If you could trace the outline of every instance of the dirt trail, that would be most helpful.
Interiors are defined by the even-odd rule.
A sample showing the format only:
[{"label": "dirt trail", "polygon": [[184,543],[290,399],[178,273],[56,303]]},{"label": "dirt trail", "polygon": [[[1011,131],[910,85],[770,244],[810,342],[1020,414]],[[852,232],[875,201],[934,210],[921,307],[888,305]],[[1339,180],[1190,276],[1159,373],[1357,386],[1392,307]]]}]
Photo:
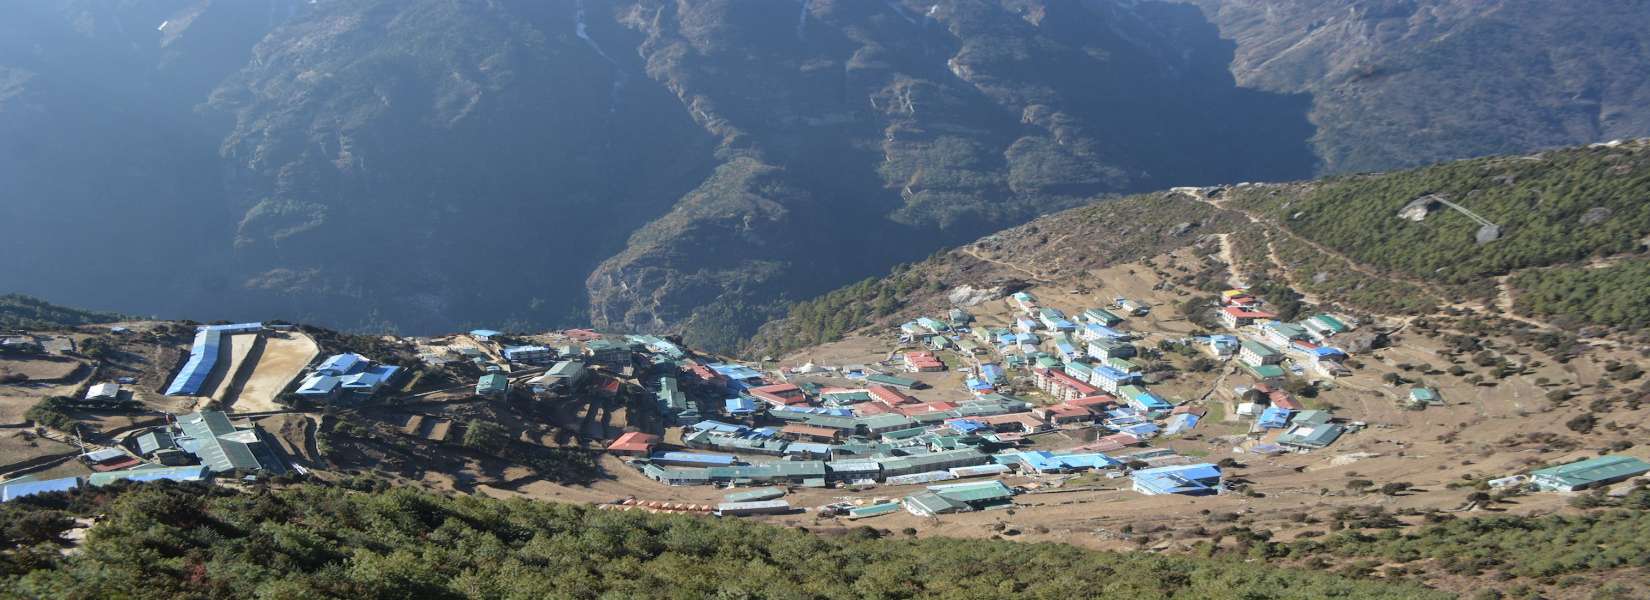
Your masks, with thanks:
[{"label": "dirt trail", "polygon": [[981,255],[976,249],[970,246],[961,249],[962,252],[976,259],[1006,267],[1023,273],[1034,280],[1041,282],[1051,283],[1055,281],[1040,274],[1015,264],[998,259]]},{"label": "dirt trail", "polygon": [[1234,288],[1245,288],[1248,284],[1240,277],[1229,233],[1216,234],[1219,244],[1218,258],[1228,266],[1228,284]]}]

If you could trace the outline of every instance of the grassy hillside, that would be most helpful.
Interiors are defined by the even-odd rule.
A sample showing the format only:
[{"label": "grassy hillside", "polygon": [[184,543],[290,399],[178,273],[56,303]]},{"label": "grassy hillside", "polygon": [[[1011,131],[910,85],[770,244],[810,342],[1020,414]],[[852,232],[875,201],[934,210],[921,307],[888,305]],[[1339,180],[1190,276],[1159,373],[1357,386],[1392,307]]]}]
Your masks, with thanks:
[{"label": "grassy hillside", "polygon": [[963,247],[940,253],[916,263],[898,266],[884,277],[867,279],[792,305],[785,318],[765,324],[745,346],[747,355],[776,355],[800,348],[834,341],[857,329],[949,308],[948,294],[963,286],[996,291],[998,296],[1017,290],[1040,278],[1056,278],[1111,264],[1147,258],[1243,227],[1243,216],[1174,194],[1149,194],[1104,201],[1042,217],[1028,224],[989,235]]},{"label": "grassy hillside", "polygon": [[[1637,141],[1618,145],[1563,149],[1532,156],[1474,159],[1397,172],[1333,177],[1310,182],[1229,186],[1209,193],[1226,211],[1182,194],[1139,195],[1064,211],[982,238],[971,244],[792,305],[786,317],[766,324],[745,346],[746,354],[776,354],[836,340],[855,330],[947,307],[946,295],[961,285],[1010,291],[1040,276],[1056,281],[1080,268],[1141,259],[1208,239],[1205,234],[1227,233],[1237,271],[1254,286],[1275,282],[1350,309],[1385,314],[1429,314],[1452,302],[1499,303],[1503,275],[1516,311],[1566,326],[1593,324],[1632,330],[1650,323],[1641,290],[1650,289],[1650,202],[1650,141]],[[1497,240],[1478,242],[1480,223],[1438,201],[1420,222],[1398,216],[1404,208],[1438,198],[1465,207],[1501,228]]]},{"label": "grassy hillside", "polygon": [[[1488,299],[1497,294],[1495,277],[1539,268],[1562,267],[1566,269],[1514,277],[1515,297],[1519,311],[1606,325],[1633,325],[1645,317],[1625,299],[1580,292],[1585,289],[1645,289],[1650,273],[1633,264],[1582,273],[1573,270],[1603,258],[1641,255],[1650,227],[1650,144],[1640,141],[1613,147],[1570,148],[1526,157],[1499,157],[1455,162],[1401,172],[1331,178],[1308,184],[1249,186],[1230,189],[1231,206],[1264,216],[1295,236],[1392,278],[1419,283],[1448,297]],[[1479,241],[1480,223],[1442,203],[1432,202],[1430,212],[1420,221],[1399,217],[1401,210],[1432,199],[1456,203],[1500,227],[1500,236],[1492,241]]]},{"label": "grassy hillside", "polygon": [[[991,540],[886,539],[890,534],[862,528],[835,537],[732,520],[597,511],[575,505],[434,496],[407,490],[365,493],[306,486],[282,491],[245,494],[201,486],[150,485],[135,489],[8,503],[3,508],[7,546],[22,543],[26,549],[0,554],[0,597],[524,598],[994,598],[1055,599],[1080,598],[1441,598],[1446,596],[1407,584],[1354,580],[1308,571],[1225,560],[1091,552],[1060,544],[1021,544]],[[51,539],[68,524],[64,516],[104,514],[78,554],[62,557]]]},{"label": "grassy hillside", "polygon": [[65,327],[122,320],[123,316],[113,313],[90,311],[59,306],[34,297],[18,294],[0,295],[0,327],[17,328],[36,328]]}]

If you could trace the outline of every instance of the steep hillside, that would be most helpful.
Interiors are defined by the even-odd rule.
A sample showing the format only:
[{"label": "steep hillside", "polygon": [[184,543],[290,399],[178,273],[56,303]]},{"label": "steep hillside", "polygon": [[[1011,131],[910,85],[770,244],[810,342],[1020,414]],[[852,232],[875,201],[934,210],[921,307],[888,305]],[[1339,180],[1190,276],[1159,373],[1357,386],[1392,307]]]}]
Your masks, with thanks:
[{"label": "steep hillside", "polygon": [[[1641,307],[1650,230],[1650,141],[1639,141],[1560,150],[1535,155],[1468,160],[1390,174],[1338,177],[1307,184],[1247,186],[1216,191],[1222,205],[1258,216],[1313,246],[1312,252],[1352,260],[1371,275],[1411,282],[1449,303],[1470,302],[1577,325],[1596,324],[1637,331],[1650,321]],[[1332,291],[1312,287],[1345,267],[1330,266],[1324,269],[1296,269],[1295,274],[1308,291]]]},{"label": "steep hillside", "polygon": [[49,0],[0,8],[0,212],[8,228],[0,278],[16,291],[131,312],[210,318],[278,316],[360,330],[438,331],[473,325],[531,328],[574,323],[656,332],[682,332],[706,345],[728,349],[788,304],[1004,227],[1097,199],[1180,185],[1305,178],[1316,172],[1373,169],[1646,132],[1638,3],[1577,3],[1542,11],[1526,3],[1478,1],[1221,3],[1007,0],[886,1],[648,0],[324,0],[100,2]]},{"label": "steep hillside", "polygon": [[85,310],[60,306],[35,298],[18,294],[0,295],[0,327],[39,329],[58,327],[71,327],[81,325],[115,321],[123,318],[118,314]]},{"label": "steep hillside", "polygon": [[[1226,69],[1230,51],[1192,8],[1156,3],[1125,8],[1107,3],[1004,2],[888,3],[811,1],[798,4],[718,1],[694,3],[640,2],[619,11],[620,22],[647,35],[640,47],[649,75],[676,94],[700,124],[719,137],[724,164],[668,214],[637,232],[627,249],[604,262],[589,279],[592,316],[598,326],[684,331],[694,341],[722,349],[777,312],[778,300],[806,297],[950,244],[1100,195],[1156,188],[1176,182],[1301,176],[1312,170],[1302,98],[1237,89]],[[1241,149],[1267,147],[1264,157]]]},{"label": "steep hillside", "polygon": [[1642,76],[1650,66],[1650,37],[1640,25],[1650,16],[1650,8],[1634,0],[1603,0],[1584,2],[1532,2],[1520,0],[1383,0],[1348,2],[1309,0],[1187,0],[1202,7],[1224,36],[1238,44],[1232,70],[1242,86],[1279,92],[1309,94],[1312,98],[1311,119],[1318,129],[1313,144],[1329,172],[1384,170],[1463,157],[1514,152],[1650,134],[1650,116],[1641,109],[1650,99],[1650,80]]},{"label": "steep hillside", "polygon": [[793,350],[833,341],[854,330],[876,325],[888,326],[921,314],[934,314],[951,306],[966,307],[997,299],[1035,283],[1064,283],[1081,286],[1080,276],[1088,270],[1149,258],[1192,244],[1212,252],[1218,247],[1217,238],[1249,227],[1241,213],[1217,208],[1178,193],[1159,193],[1103,202],[1046,216],[914,263],[898,266],[886,277],[868,279],[791,306],[786,317],[763,325],[743,349],[748,356],[781,355]]},{"label": "steep hillside", "polygon": [[745,348],[750,355],[775,354],[830,341],[869,325],[886,325],[952,305],[965,306],[1005,294],[1033,282],[1077,285],[1084,269],[1148,258],[1185,245],[1200,244],[1211,252],[1209,234],[1218,234],[1232,273],[1259,290],[1280,289],[1273,304],[1297,301],[1295,289],[1322,303],[1385,315],[1418,315],[1449,309],[1518,313],[1535,325],[1569,330],[1593,324],[1636,336],[1650,320],[1642,300],[1650,254],[1650,139],[1557,150],[1534,155],[1472,159],[1393,173],[1331,177],[1311,182],[1191,188],[1097,204],[1050,215],[866,281],[794,305],[786,318],[766,324]]}]

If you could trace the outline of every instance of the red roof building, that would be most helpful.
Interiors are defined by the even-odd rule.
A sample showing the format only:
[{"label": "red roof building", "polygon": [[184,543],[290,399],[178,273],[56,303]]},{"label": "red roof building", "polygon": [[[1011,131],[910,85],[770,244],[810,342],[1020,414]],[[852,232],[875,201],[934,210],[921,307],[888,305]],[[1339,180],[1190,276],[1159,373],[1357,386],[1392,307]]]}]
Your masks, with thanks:
[{"label": "red roof building", "polygon": [[841,434],[839,430],[797,423],[792,423],[784,426],[781,430],[781,434],[800,439],[807,439],[824,442],[833,442],[838,440]]},{"label": "red roof building", "polygon": [[660,436],[641,432],[626,432],[606,448],[608,452],[616,455],[643,456],[649,455],[660,440]]},{"label": "red roof building", "polygon": [[769,385],[751,388],[747,391],[752,397],[776,406],[804,405],[808,403],[805,393],[797,385],[785,383]]},{"label": "red roof building", "polygon": [[1058,404],[1035,408],[1032,412],[1052,424],[1063,424],[1088,421],[1092,421],[1094,413],[1087,408],[1068,404]]},{"label": "red roof building", "polygon": [[897,407],[904,404],[911,404],[918,403],[918,400],[897,390],[886,386],[873,384],[867,387],[867,391],[872,397],[876,401],[890,407]]},{"label": "red roof building", "polygon": [[886,414],[892,412],[890,408],[878,403],[862,403],[855,406],[853,409],[858,416],[871,416],[879,414]]},{"label": "red roof building", "polygon": [[1288,410],[1299,411],[1305,408],[1299,401],[1286,391],[1278,389],[1264,383],[1258,383],[1252,389],[1266,395],[1269,402],[1272,406]]},{"label": "red roof building", "polygon": [[908,369],[915,372],[935,372],[945,370],[945,365],[932,352],[924,351],[914,351],[905,353],[904,358],[905,365]]},{"label": "red roof building", "polygon": [[1277,316],[1268,312],[1236,306],[1227,306],[1222,309],[1221,318],[1224,324],[1232,329],[1252,324],[1257,320],[1273,320]]},{"label": "red roof building", "polygon": [[1116,399],[1109,395],[1102,394],[1098,395],[1088,396],[1069,401],[1066,403],[1075,406],[1079,406],[1090,409],[1092,411],[1099,411],[1111,407],[1117,403]]},{"label": "red roof building", "polygon": [[1017,429],[1026,433],[1031,433],[1048,429],[1048,424],[1034,415],[1027,413],[1013,413],[1009,414],[999,415],[971,419],[985,423],[999,431],[1006,429],[1013,430]]},{"label": "red roof building", "polygon": [[951,410],[957,407],[955,404],[943,401],[936,401],[927,403],[907,404],[893,408],[892,411],[906,416]]},{"label": "red roof building", "polygon": [[1039,368],[1035,371],[1037,383],[1041,389],[1061,402],[1068,402],[1080,398],[1100,394],[1100,389],[1085,382],[1076,379],[1060,370]]}]

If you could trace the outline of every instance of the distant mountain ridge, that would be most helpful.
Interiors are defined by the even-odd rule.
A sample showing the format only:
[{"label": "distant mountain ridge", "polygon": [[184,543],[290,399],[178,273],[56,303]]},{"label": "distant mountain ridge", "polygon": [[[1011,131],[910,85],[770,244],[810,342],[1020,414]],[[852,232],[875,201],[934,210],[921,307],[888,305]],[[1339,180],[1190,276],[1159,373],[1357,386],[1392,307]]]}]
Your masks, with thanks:
[{"label": "distant mountain ridge", "polygon": [[[792,302],[1045,213],[1107,197],[1179,185],[1304,178],[1324,170],[1383,168],[1650,131],[1640,100],[1645,64],[1626,19],[1644,7],[1622,0],[1537,14],[1514,3],[1457,0],[1291,3],[1269,11],[1260,3],[985,0],[910,1],[416,0],[160,0],[135,4],[54,0],[9,6],[0,20],[0,178],[13,191],[0,206],[0,220],[14,223],[0,277],[24,291],[82,305],[205,317],[276,316],[358,330],[438,331],[474,325],[527,329],[588,322],[604,328],[684,333],[697,343],[727,350]],[[1506,63],[1484,74],[1431,32],[1491,41],[1527,24],[1551,49],[1514,44],[1492,58]],[[1514,65],[1543,51],[1565,77],[1528,81]],[[1484,87],[1515,86],[1490,111],[1474,109]],[[1599,100],[1578,110],[1563,99],[1574,89]],[[1599,114],[1598,126],[1574,126],[1574,115]],[[1297,39],[1295,28],[1343,33]]]}]

